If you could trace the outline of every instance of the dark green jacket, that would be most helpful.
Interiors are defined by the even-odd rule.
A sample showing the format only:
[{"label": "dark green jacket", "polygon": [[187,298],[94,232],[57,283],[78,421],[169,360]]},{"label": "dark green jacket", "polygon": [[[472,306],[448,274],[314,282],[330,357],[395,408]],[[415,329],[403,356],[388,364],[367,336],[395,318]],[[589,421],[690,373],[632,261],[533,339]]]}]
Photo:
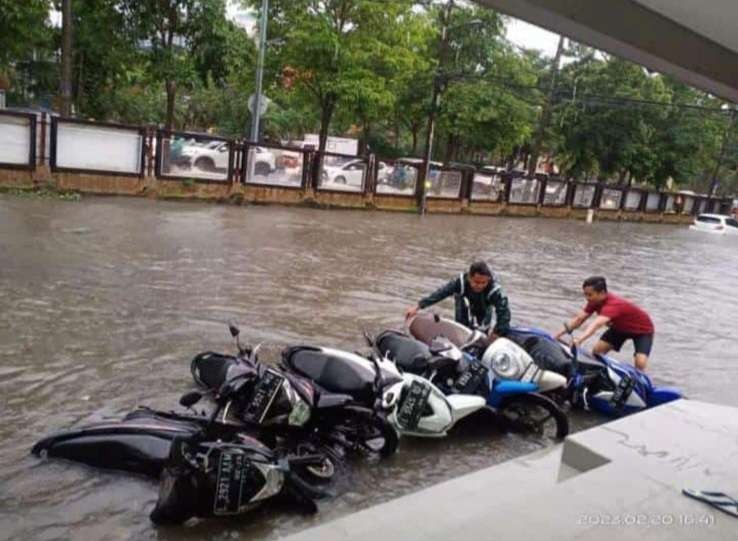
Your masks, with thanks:
[{"label": "dark green jacket", "polygon": [[509,330],[511,317],[508,300],[501,287],[493,277],[490,283],[484,291],[477,293],[472,290],[469,284],[467,275],[463,273],[458,277],[452,280],[434,292],[419,301],[418,306],[424,308],[433,305],[454,294],[455,306],[455,321],[472,328],[491,325],[494,310],[496,316],[495,333],[502,336]]}]

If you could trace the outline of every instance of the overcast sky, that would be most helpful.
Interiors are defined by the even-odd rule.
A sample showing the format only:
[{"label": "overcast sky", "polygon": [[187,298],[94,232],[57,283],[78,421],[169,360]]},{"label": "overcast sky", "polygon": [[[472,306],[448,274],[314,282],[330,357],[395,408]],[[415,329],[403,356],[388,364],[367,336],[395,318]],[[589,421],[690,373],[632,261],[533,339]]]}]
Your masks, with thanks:
[{"label": "overcast sky", "polygon": [[538,49],[548,56],[554,57],[559,39],[559,35],[548,31],[542,28],[528,23],[518,19],[510,18],[507,27],[507,38],[513,43],[519,46],[531,49]]}]

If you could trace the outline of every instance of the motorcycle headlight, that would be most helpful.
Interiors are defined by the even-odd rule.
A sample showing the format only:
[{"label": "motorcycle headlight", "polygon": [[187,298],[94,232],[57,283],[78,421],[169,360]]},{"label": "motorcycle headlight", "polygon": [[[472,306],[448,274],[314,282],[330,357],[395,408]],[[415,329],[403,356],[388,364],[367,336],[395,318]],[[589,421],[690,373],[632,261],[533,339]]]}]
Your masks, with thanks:
[{"label": "motorcycle headlight", "polygon": [[493,372],[498,378],[505,379],[519,379],[524,372],[525,367],[518,357],[506,352],[498,352],[492,357],[491,367]]}]

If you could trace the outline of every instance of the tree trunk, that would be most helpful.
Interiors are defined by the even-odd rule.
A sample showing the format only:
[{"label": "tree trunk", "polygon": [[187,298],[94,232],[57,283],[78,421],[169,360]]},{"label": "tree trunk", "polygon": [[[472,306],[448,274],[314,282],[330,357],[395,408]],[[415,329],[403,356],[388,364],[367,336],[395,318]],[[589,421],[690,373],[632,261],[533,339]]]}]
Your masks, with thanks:
[{"label": "tree trunk", "polygon": [[445,164],[452,160],[454,147],[454,136],[452,132],[448,133],[446,148],[445,153]]},{"label": "tree trunk", "polygon": [[365,155],[369,153],[367,151],[369,146],[369,139],[371,131],[371,123],[365,119],[362,119],[362,134],[359,142],[358,155]]},{"label": "tree trunk", "polygon": [[78,62],[76,87],[74,93],[76,97],[75,101],[77,105],[78,112],[84,110],[85,88],[84,70],[85,56],[83,52],[79,57]]},{"label": "tree trunk", "polygon": [[321,114],[318,152],[314,166],[313,174],[314,186],[318,186],[322,169],[323,155],[325,151],[330,123],[332,118],[336,103],[336,99],[334,95],[330,95],[321,101]]},{"label": "tree trunk", "polygon": [[412,141],[412,155],[415,156],[417,155],[418,135],[419,128],[417,124],[413,124],[411,129]]},{"label": "tree trunk", "polygon": [[176,92],[176,82],[168,79],[165,83],[167,98],[166,120],[165,129],[170,132],[174,126],[174,115]]},{"label": "tree trunk", "polygon": [[72,30],[72,0],[62,0],[62,41],[61,48],[62,52],[60,88],[61,98],[61,115],[66,117],[71,116],[72,108],[72,57],[73,53],[72,49],[73,45]]},{"label": "tree trunk", "polygon": [[627,170],[622,168],[619,172],[618,185],[621,186],[624,184],[627,172]]}]

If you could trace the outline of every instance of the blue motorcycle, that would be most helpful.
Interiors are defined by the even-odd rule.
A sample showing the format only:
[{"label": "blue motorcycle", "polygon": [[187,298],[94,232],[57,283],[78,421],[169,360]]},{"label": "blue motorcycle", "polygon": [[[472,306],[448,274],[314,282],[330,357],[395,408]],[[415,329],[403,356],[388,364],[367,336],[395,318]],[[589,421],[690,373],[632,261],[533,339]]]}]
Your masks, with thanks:
[{"label": "blue motorcycle", "polygon": [[526,350],[539,367],[553,371],[568,377],[567,397],[572,404],[610,416],[617,417],[633,413],[682,398],[682,393],[677,389],[654,385],[648,375],[632,366],[607,356],[581,352],[574,346],[569,346],[556,340],[548,333],[539,329],[519,327],[512,328],[506,336]]},{"label": "blue motorcycle", "polygon": [[[500,378],[510,380],[524,380],[532,376],[538,378],[540,391],[554,397],[559,401],[569,401],[573,406],[593,410],[615,418],[681,398],[682,394],[677,389],[655,386],[646,374],[629,365],[609,357],[580,352],[555,339],[545,331],[536,328],[512,327],[504,338],[499,338],[490,345],[483,330],[472,330],[456,322],[431,313],[417,314],[408,324],[410,333],[420,341],[427,343],[440,336],[447,338],[466,353],[482,360],[494,369]],[[567,382],[563,389],[553,384],[548,375],[553,373],[563,376]],[[513,342],[518,348],[510,347]]]}]

